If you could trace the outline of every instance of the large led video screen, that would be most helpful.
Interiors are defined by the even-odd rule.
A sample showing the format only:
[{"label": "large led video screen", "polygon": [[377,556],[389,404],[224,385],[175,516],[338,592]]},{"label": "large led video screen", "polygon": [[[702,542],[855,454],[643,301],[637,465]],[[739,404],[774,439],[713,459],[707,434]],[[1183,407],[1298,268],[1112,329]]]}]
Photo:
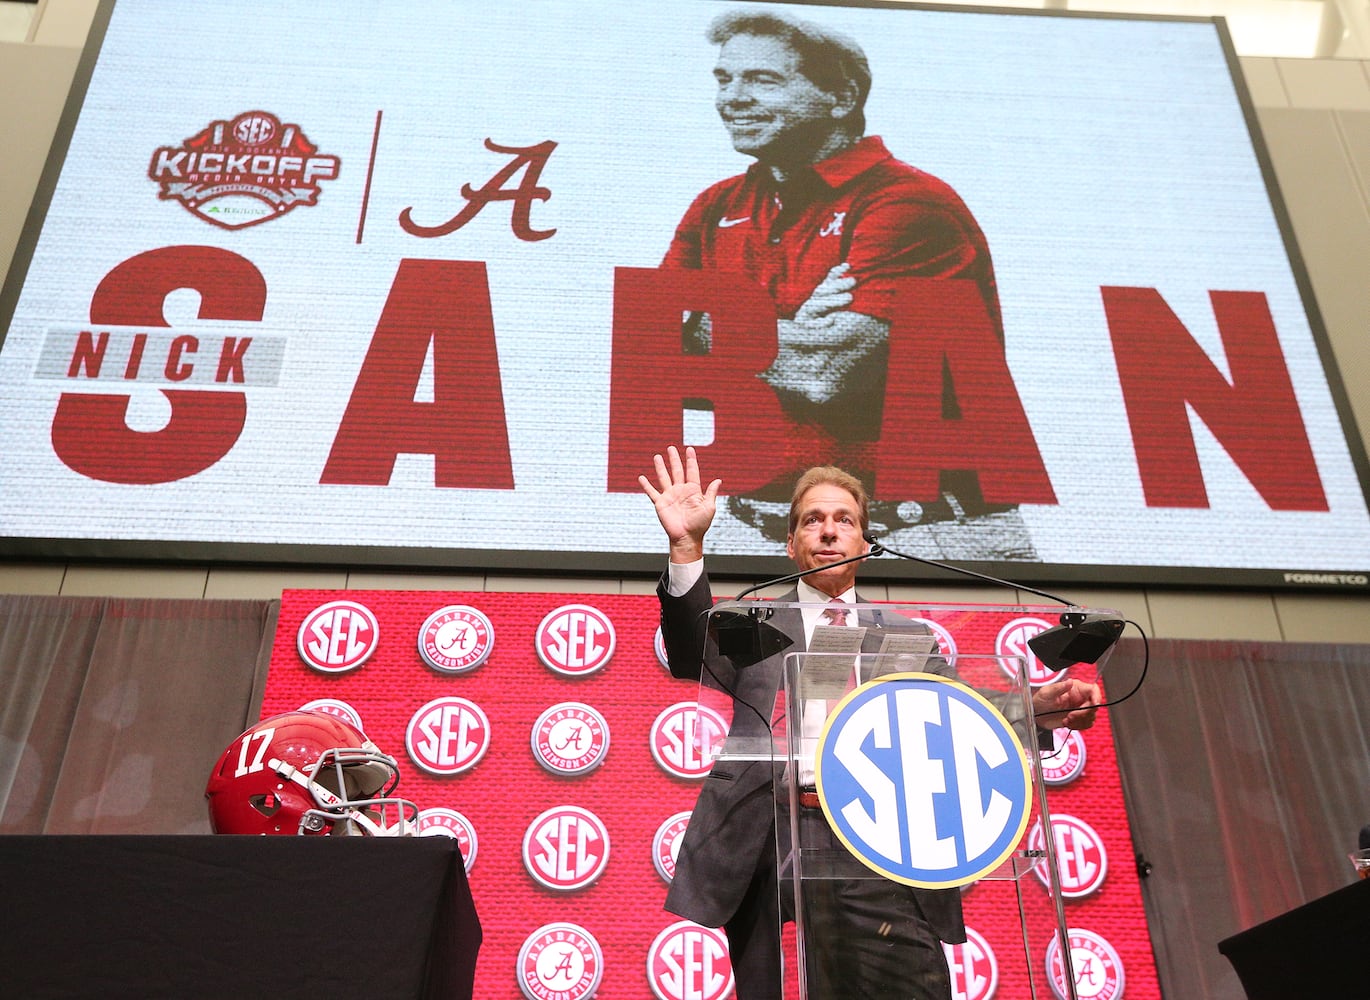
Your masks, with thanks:
[{"label": "large led video screen", "polygon": [[[878,6],[723,2],[313,3],[121,1],[103,6],[80,85],[0,306],[0,554],[627,571],[658,567],[665,539],[636,479],[669,444],[696,446],[704,476],[724,483],[710,542],[718,570],[763,571],[782,565],[789,489],[803,467],[832,462],[861,475],[873,492],[872,530],[902,551],[1045,580],[1365,585],[1370,556],[1363,455],[1286,235],[1224,30],[1217,21]],[[871,572],[917,576],[911,563],[886,560]]]}]

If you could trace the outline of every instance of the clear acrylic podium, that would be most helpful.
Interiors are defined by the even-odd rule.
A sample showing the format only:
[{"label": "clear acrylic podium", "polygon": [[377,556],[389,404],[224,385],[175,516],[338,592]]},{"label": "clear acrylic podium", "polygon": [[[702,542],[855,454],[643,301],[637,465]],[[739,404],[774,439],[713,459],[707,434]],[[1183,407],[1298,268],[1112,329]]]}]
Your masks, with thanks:
[{"label": "clear acrylic podium", "polygon": [[[994,997],[1077,1000],[1065,916],[1040,753],[1039,742],[1059,720],[1034,720],[1031,693],[1040,685],[1071,674],[1047,669],[1027,648],[1027,639],[1058,622],[1062,607],[880,603],[850,605],[860,628],[823,626],[820,607],[773,601],[723,601],[709,614],[706,662],[699,689],[699,753],[713,761],[769,761],[773,769],[781,912],[795,924],[783,933],[786,998],[837,1000],[862,976],[870,996],[916,996],[902,972],[919,949],[911,913],[923,913],[942,938],[959,938],[964,907],[965,944],[944,944],[956,996],[984,995],[985,976],[995,976]],[[818,625],[808,650],[803,639],[805,610]],[[1073,668],[1094,681],[1096,664]],[[915,854],[940,858],[925,865]]]}]

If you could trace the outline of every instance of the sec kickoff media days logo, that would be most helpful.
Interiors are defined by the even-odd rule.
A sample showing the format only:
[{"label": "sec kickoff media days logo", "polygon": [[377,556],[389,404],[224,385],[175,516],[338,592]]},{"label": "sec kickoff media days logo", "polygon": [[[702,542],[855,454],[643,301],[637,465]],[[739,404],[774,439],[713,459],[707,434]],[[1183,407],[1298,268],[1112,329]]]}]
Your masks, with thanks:
[{"label": "sec kickoff media days logo", "polygon": [[561,892],[574,892],[591,886],[606,869],[610,848],[608,830],[603,821],[587,809],[570,805],[559,805],[546,810],[535,818],[525,832],[522,845],[523,862],[528,873],[545,888]]},{"label": "sec kickoff media days logo", "polygon": [[470,700],[455,696],[443,696],[430,701],[415,712],[406,728],[405,743],[410,758],[423,770],[435,776],[451,776],[471,769],[482,759],[490,745],[491,732],[488,718],[480,707]]},{"label": "sec kickoff media days logo", "polygon": [[284,123],[272,113],[256,110],[242,113],[232,119],[213,121],[178,146],[161,146],[153,152],[147,176],[159,185],[159,200],[179,201],[186,209],[203,220],[226,229],[239,229],[279,218],[299,206],[317,204],[321,182],[338,177],[340,161],[336,156],[320,154],[298,124]]},{"label": "sec kickoff media days logo", "polygon": [[952,988],[952,1000],[991,1000],[997,990],[999,974],[995,953],[986,938],[975,929],[967,926],[965,930],[967,939],[964,943],[956,945],[943,943],[942,947],[947,959]]},{"label": "sec kickoff media days logo", "polygon": [[727,724],[722,715],[713,709],[695,702],[680,702],[668,707],[659,714],[651,726],[649,737],[651,752],[659,767],[669,775],[689,780],[703,779],[709,773],[713,761],[727,734]]},{"label": "sec kickoff media days logo", "polygon": [[555,609],[544,617],[535,634],[535,648],[540,661],[552,671],[565,677],[584,677],[602,670],[613,656],[616,638],[612,620],[598,609],[587,605],[573,604]]},{"label": "sec kickoff media days logo", "polygon": [[297,651],[302,661],[313,670],[327,674],[340,674],[359,668],[375,651],[379,642],[379,628],[376,616],[367,606],[351,600],[336,600],[320,605],[306,615],[297,632]]},{"label": "sec kickoff media days logo", "polygon": [[1026,758],[1012,726],[983,695],[958,682],[933,674],[907,673],[881,677],[851,691],[831,714],[820,737],[815,764],[820,803],[835,834],[859,861],[893,881],[928,888],[949,888],[973,882],[997,868],[1014,851],[1027,825],[1033,792]]},{"label": "sec kickoff media days logo", "polygon": [[650,947],[647,958],[647,977],[653,994],[657,1000],[722,1000],[732,994],[734,979],[725,935],[721,929],[707,928],[686,920],[671,924],[659,933]]},{"label": "sec kickoff media days logo", "polygon": [[[1108,861],[1104,840],[1088,823],[1072,815],[1057,813],[1052,816],[1053,847],[1060,891],[1065,898],[1078,898],[1092,894],[1102,887],[1107,875]],[[1042,825],[1039,819],[1028,834],[1028,849],[1041,852],[1045,847]],[[1049,888],[1049,874],[1044,864],[1033,869],[1040,881]]]}]

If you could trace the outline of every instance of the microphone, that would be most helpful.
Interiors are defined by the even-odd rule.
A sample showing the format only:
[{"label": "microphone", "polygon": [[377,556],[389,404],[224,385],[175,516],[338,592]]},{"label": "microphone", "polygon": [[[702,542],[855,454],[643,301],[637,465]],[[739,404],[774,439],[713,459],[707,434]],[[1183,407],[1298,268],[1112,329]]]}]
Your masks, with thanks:
[{"label": "microphone", "polygon": [[[736,668],[748,666],[788,648],[795,641],[766,622],[775,612],[761,602],[755,602],[745,610],[717,606],[710,612],[709,625],[719,652],[730,660]],[[812,574],[868,558],[879,553],[873,549],[864,553],[759,583],[738,593],[733,600],[738,601],[756,592],[775,585],[792,582]]]},{"label": "microphone", "polygon": [[862,537],[871,546],[870,557],[886,553],[943,570],[994,584],[1028,592],[1066,606],[1070,609],[1061,614],[1058,625],[1043,631],[1028,641],[1028,646],[1043,664],[1053,670],[1060,670],[1077,663],[1094,663],[1117,642],[1125,626],[1124,618],[1116,615],[1084,612],[1075,603],[1041,590],[946,563],[898,551],[878,541],[873,532],[867,530]]}]

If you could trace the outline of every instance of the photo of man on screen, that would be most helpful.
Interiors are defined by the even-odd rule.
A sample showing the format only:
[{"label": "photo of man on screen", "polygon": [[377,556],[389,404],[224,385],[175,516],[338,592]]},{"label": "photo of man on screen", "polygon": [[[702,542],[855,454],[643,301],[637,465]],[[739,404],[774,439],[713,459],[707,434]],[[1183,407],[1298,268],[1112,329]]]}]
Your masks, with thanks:
[{"label": "photo of man on screen", "polygon": [[[767,289],[776,307],[779,345],[776,361],[761,377],[776,391],[784,411],[802,432],[805,459],[838,462],[878,485],[874,458],[881,426],[894,299],[902,278],[966,279],[975,282],[1000,341],[1004,333],[988,243],[969,209],[950,185],[892,156],[878,136],[867,135],[864,109],[872,78],[865,52],[849,38],[787,14],[738,11],[717,17],[706,35],[718,47],[716,107],[735,149],[756,159],[745,173],[714,184],[694,200],[677,227],[662,266],[740,272]],[[985,504],[974,471],[941,473],[941,497],[872,503],[872,527],[878,534],[900,532],[900,541],[933,556],[979,560],[1034,560],[1038,557],[1016,506]],[[728,497],[727,512],[772,541],[785,541],[790,491],[802,468],[796,466],[753,494]],[[692,313],[685,320],[686,351],[708,351],[711,326],[708,314]],[[955,415],[955,395],[943,379],[943,415]]]}]

